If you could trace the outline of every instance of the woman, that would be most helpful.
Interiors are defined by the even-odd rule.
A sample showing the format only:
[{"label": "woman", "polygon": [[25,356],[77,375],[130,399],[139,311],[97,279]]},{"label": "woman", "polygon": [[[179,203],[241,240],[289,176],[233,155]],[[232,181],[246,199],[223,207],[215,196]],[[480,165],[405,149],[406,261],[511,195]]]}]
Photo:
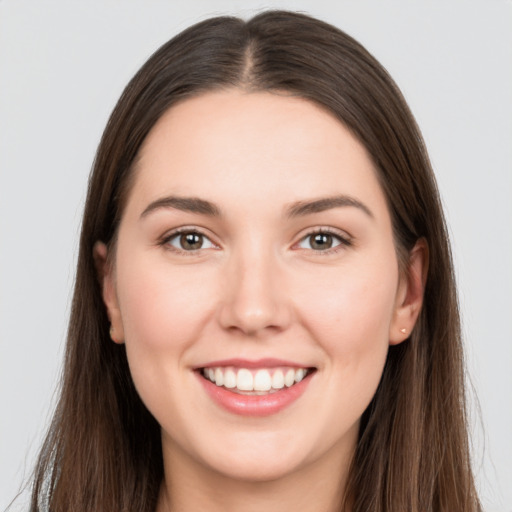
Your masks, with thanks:
[{"label": "woman", "polygon": [[32,510],[266,510],[427,511],[480,510],[470,467],[465,415],[460,327],[449,246],[435,182],[419,132],[402,96],[386,72],[357,42],[333,27],[303,15],[268,11],[246,22],[233,18],[215,18],[191,27],[158,50],[129,83],[111,117],[98,150],[85,209],[62,392],[53,423],[39,460],[32,500]]}]

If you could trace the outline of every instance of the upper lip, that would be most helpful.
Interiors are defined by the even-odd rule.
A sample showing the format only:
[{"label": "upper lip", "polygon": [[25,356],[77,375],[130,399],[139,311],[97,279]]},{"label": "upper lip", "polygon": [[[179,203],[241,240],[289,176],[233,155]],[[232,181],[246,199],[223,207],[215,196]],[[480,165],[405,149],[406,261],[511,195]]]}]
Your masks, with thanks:
[{"label": "upper lip", "polygon": [[312,368],[312,366],[293,361],[273,358],[263,358],[255,360],[251,360],[239,358],[230,358],[232,359],[227,359],[212,361],[195,367],[194,369],[217,367],[229,367],[227,366],[242,368],[268,368],[281,367],[304,368]]}]

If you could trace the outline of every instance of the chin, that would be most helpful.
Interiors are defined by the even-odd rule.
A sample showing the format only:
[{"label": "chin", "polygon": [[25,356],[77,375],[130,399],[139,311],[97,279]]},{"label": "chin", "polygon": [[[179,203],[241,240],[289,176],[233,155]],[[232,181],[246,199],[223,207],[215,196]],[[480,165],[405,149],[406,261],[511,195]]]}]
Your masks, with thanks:
[{"label": "chin", "polygon": [[260,483],[276,481],[280,480],[294,473],[299,469],[300,465],[281,460],[277,461],[260,460],[254,461],[247,460],[245,461],[239,461],[235,464],[230,464],[229,467],[223,464],[211,468],[223,477],[242,482],[249,483]]},{"label": "chin", "polygon": [[310,463],[307,450],[305,450],[306,443],[299,443],[297,438],[290,438],[290,433],[287,433],[284,439],[281,435],[274,436],[270,435],[262,436],[255,435],[248,439],[238,438],[236,442],[226,443],[213,452],[205,453],[204,461],[209,468],[219,474],[238,481],[253,482],[266,482],[278,480],[296,472]]}]

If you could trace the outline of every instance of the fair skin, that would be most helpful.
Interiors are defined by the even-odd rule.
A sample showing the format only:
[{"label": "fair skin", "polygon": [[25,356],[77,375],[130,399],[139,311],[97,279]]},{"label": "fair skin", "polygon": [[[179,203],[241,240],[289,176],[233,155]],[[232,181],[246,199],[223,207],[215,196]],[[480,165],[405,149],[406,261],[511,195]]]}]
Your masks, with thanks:
[{"label": "fair skin", "polygon": [[[411,252],[407,277],[400,275],[388,209],[372,162],[364,148],[339,121],[311,102],[284,94],[229,90],[204,94],[174,106],[154,126],[141,149],[135,171],[135,178],[120,224],[115,254],[107,260],[107,247],[99,241],[94,248],[115,343],[125,343],[133,380],[144,403],[161,425],[165,475],[157,510],[190,511],[332,511],[339,506],[350,461],[355,449],[360,418],[376,391],[390,344],[402,343],[411,332],[421,306],[426,255],[421,242]],[[271,376],[273,363],[260,363],[264,359],[279,359],[280,370],[287,371],[286,363],[307,370],[301,394],[283,406],[266,412],[256,406],[254,415],[218,402],[206,390],[219,388],[204,377],[201,369],[213,364],[225,372],[222,361],[235,359],[262,366]],[[337,202],[289,214],[290,205],[337,197]],[[191,203],[177,202],[175,198],[198,198],[213,204],[218,214],[203,208],[189,211]],[[233,394],[251,404],[254,397],[223,387],[229,403]],[[274,396],[289,394],[286,386]],[[184,228],[187,234],[175,234],[176,228]]]}]

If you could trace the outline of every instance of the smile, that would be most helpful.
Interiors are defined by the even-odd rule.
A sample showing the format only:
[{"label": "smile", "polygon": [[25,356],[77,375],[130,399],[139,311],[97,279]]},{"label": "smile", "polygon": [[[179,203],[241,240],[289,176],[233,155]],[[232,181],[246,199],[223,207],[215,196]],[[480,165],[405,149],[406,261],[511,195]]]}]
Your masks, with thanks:
[{"label": "smile", "polygon": [[243,416],[263,417],[275,414],[290,406],[302,396],[310,384],[317,369],[313,367],[303,367],[294,363],[268,359],[252,362],[234,359],[227,361],[212,363],[207,366],[196,368],[195,374],[206,393],[215,404],[230,413]]},{"label": "smile", "polygon": [[201,370],[202,375],[217,386],[227,389],[234,393],[256,395],[261,395],[274,393],[285,388],[289,388],[303,380],[312,370],[307,368],[266,368],[254,369],[230,367],[208,367]]}]

